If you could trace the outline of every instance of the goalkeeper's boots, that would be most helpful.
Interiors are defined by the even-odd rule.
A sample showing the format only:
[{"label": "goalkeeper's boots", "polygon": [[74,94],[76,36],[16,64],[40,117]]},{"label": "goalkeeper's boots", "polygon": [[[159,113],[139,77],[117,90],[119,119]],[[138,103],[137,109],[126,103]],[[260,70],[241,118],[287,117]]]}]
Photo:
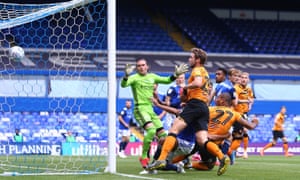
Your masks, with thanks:
[{"label": "goalkeeper's boots", "polygon": [[139,159],[140,163],[144,169],[147,167],[150,160],[149,158],[144,158],[144,160],[141,156]]},{"label": "goalkeeper's boots", "polygon": [[149,171],[145,169],[139,173],[140,175],[149,174],[157,174],[157,170],[149,170]]},{"label": "goalkeeper's boots", "polygon": [[166,162],[167,164],[166,160],[157,160],[152,163],[148,165],[146,169],[149,170],[161,169],[166,167]]},{"label": "goalkeeper's boots", "polygon": [[219,176],[225,173],[230,163],[230,161],[229,157],[225,156],[220,160],[219,170],[218,168],[217,175]]}]

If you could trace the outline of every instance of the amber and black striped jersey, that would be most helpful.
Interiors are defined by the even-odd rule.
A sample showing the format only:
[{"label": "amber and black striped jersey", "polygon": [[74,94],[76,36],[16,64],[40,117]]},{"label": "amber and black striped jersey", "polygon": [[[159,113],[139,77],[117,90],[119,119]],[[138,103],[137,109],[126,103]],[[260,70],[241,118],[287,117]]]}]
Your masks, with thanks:
[{"label": "amber and black striped jersey", "polygon": [[[208,126],[208,132],[209,134],[218,135],[225,135],[227,134],[234,123],[235,122],[242,118],[241,114],[232,109],[233,108],[222,106],[213,106],[209,107],[210,116]],[[218,142],[216,142],[214,143],[220,144],[221,142],[222,141]]]},{"label": "amber and black striped jersey", "polygon": [[[239,84],[238,84],[233,87],[235,87],[236,95],[239,101],[240,100],[245,100],[254,99],[254,95],[252,90],[251,88],[247,86],[243,86]],[[237,105],[234,106],[235,111],[240,112],[238,113],[244,114],[249,112],[249,102],[238,102]]]},{"label": "amber and black striped jersey", "polygon": [[197,99],[202,101],[206,103],[208,102],[209,84],[209,75],[205,67],[200,66],[202,67],[197,67],[193,68],[193,69],[190,76],[188,80],[188,83],[190,83],[194,81],[195,77],[200,76],[202,77],[203,82],[203,86],[200,88],[188,89],[188,100],[193,99]]},{"label": "amber and black striped jersey", "polygon": [[274,131],[283,131],[283,126],[285,119],[285,115],[281,113],[279,113],[275,116],[274,125],[272,129]]}]

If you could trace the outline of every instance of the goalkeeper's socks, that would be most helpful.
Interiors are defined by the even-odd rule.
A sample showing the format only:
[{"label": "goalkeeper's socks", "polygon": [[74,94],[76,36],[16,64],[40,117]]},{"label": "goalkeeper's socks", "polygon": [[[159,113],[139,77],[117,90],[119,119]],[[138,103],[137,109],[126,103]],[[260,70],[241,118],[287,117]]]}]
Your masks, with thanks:
[{"label": "goalkeeper's socks", "polygon": [[157,130],[153,127],[149,127],[151,128],[146,129],[146,135],[144,137],[143,143],[142,158],[144,159],[148,157],[148,150],[150,149],[151,143],[155,135],[156,131]]}]

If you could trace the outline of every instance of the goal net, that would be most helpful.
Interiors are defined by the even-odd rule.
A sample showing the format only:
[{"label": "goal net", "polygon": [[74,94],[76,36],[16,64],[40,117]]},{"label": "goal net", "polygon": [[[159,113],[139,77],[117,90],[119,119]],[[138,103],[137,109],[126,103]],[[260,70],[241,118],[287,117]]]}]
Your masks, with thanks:
[{"label": "goal net", "polygon": [[[107,165],[107,142],[108,136],[107,105],[107,71],[102,62],[107,59],[107,4],[105,0],[73,0],[60,3],[46,4],[18,4],[0,3],[0,104],[0,175],[64,174],[79,174],[101,173]],[[8,56],[9,48],[16,45],[22,47],[25,52],[25,57],[19,61]]]}]

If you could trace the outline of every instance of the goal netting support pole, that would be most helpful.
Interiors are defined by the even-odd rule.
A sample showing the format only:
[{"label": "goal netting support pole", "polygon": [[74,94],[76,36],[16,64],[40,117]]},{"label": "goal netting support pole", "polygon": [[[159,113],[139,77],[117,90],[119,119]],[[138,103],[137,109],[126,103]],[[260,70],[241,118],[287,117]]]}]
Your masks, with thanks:
[{"label": "goal netting support pole", "polygon": [[[0,176],[33,175],[53,175],[83,174],[116,173],[116,85],[117,81],[116,74],[116,0],[73,0],[60,3],[44,4],[24,4],[0,3],[0,132]],[[25,57],[19,61],[9,56],[9,48],[16,45],[22,47],[25,52]],[[108,61],[104,65],[103,61]]]}]

